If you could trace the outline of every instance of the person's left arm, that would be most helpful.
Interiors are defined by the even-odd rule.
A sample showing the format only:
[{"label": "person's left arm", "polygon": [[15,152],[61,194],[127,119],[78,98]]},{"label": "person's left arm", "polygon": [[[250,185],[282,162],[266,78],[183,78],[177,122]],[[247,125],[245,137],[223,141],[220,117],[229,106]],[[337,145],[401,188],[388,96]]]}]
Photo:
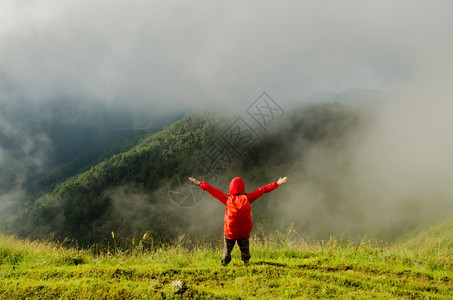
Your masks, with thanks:
[{"label": "person's left arm", "polygon": [[248,198],[250,203],[254,202],[254,201],[260,197],[265,193],[271,192],[272,191],[278,187],[280,185],[286,182],[287,178],[287,177],[282,178],[280,177],[278,181],[269,184],[261,187],[253,192],[249,193],[246,194],[247,198]]},{"label": "person's left arm", "polygon": [[210,195],[217,199],[221,202],[226,205],[226,201],[227,201],[229,195],[228,195],[224,193],[220,190],[210,185],[206,182],[202,181],[199,181],[196,179],[189,177],[188,180],[197,185],[203,190],[207,191]]}]

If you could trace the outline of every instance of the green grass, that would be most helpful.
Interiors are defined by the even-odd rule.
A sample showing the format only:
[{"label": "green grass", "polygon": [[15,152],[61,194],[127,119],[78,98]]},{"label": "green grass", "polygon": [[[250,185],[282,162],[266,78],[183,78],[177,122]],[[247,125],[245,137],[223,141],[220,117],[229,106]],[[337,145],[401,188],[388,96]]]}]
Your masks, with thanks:
[{"label": "green grass", "polygon": [[[190,248],[181,239],[172,246],[162,245],[158,247],[146,242],[146,237],[126,250],[111,249],[95,256],[91,250],[78,250],[67,248],[55,243],[17,240],[8,236],[0,236],[0,299],[148,299],[161,298],[178,299],[183,298],[240,299],[301,298],[364,299],[368,298],[389,299],[453,299],[453,258],[450,254],[453,246],[451,240],[439,249],[439,239],[443,239],[442,234],[435,234],[441,230],[446,237],[451,231],[453,223],[449,223],[443,228],[434,228],[405,243],[394,245],[375,244],[365,239],[357,242],[332,239],[325,241],[308,243],[299,237],[291,240],[291,229],[287,235],[276,234],[263,240],[256,237],[251,238],[251,265],[247,267],[242,266],[238,248],[233,249],[233,262],[227,267],[220,267],[221,241],[214,247],[202,242],[193,242]],[[428,237],[432,237],[431,247],[439,250],[429,252]]]}]

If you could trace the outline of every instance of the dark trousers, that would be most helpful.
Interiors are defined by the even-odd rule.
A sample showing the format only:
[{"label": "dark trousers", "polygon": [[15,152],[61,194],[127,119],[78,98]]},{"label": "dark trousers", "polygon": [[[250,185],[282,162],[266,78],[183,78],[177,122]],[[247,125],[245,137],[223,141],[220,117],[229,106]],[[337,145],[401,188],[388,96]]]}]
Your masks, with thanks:
[{"label": "dark trousers", "polygon": [[231,259],[231,253],[233,249],[236,242],[237,242],[241,252],[241,257],[244,262],[244,264],[248,264],[250,257],[251,257],[249,247],[249,237],[243,239],[233,240],[228,239],[224,236],[223,254],[222,261],[221,261],[223,265],[226,265],[230,263]]}]

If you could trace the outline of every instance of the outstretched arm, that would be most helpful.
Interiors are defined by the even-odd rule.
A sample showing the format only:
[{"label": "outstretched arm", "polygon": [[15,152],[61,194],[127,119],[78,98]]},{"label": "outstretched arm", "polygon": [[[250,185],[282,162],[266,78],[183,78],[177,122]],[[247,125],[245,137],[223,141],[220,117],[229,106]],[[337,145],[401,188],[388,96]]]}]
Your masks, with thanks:
[{"label": "outstretched arm", "polygon": [[190,177],[188,178],[189,180],[190,181],[195,184],[197,185],[201,184],[199,183],[201,182],[196,179]]},{"label": "outstretched arm", "polygon": [[282,178],[280,177],[277,182],[274,182],[264,186],[251,193],[248,193],[247,196],[251,204],[253,202],[260,197],[265,193],[271,192],[272,191],[280,185],[287,182],[287,177]]},{"label": "outstretched arm", "polygon": [[190,177],[187,179],[193,183],[200,186],[201,189],[206,191],[214,197],[224,204],[226,204],[228,197],[228,195],[224,193],[220,190],[210,185],[206,182],[202,181],[201,182],[196,179]]},{"label": "outstretched arm", "polygon": [[287,179],[287,177],[283,177],[283,179],[281,176],[277,182],[278,185],[280,185],[284,183],[286,183]]}]

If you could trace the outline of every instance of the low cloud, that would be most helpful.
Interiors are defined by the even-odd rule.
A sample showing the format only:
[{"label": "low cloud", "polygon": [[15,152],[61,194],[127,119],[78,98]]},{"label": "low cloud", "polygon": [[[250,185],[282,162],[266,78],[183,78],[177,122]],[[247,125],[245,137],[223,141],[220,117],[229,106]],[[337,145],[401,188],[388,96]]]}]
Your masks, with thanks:
[{"label": "low cloud", "polygon": [[296,223],[296,228],[300,233],[317,237],[328,238],[330,234],[368,236],[390,239],[419,225],[437,222],[453,214],[452,188],[453,172],[451,165],[453,158],[453,139],[449,129],[453,127],[453,122],[449,115],[453,108],[450,101],[435,90],[429,91],[426,85],[418,87],[414,86],[408,91],[385,95],[383,101],[363,106],[366,111],[359,111],[359,127],[344,136],[332,139],[329,143],[316,145],[305,152],[301,158],[295,158],[294,168],[288,172],[289,180],[277,205],[277,220]]}]

